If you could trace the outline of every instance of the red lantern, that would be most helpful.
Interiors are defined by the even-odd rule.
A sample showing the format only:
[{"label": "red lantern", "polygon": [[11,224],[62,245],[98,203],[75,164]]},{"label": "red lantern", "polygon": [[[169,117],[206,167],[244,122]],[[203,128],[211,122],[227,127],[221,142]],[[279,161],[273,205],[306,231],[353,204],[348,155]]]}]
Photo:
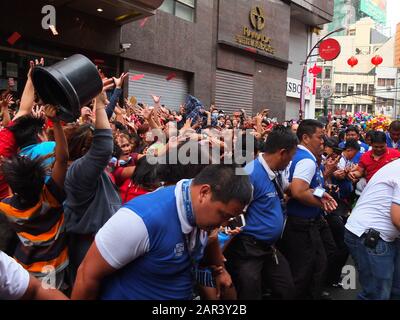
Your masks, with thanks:
[{"label": "red lantern", "polygon": [[349,66],[350,65],[353,69],[354,66],[358,64],[358,59],[356,57],[352,56],[353,57],[349,58],[347,62]]},{"label": "red lantern", "polygon": [[371,59],[371,63],[376,66],[380,65],[383,61],[383,58],[381,56],[377,55],[375,56]]}]

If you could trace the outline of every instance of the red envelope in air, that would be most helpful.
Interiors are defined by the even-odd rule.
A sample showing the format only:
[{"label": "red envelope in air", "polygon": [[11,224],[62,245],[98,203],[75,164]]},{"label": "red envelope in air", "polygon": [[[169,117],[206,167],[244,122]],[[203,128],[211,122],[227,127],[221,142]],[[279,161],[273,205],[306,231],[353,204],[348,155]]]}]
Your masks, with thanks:
[{"label": "red envelope in air", "polygon": [[7,40],[10,45],[14,45],[16,42],[17,41],[21,38],[21,36],[18,32],[14,32],[8,39],[9,40]]},{"label": "red envelope in air", "polygon": [[148,19],[148,17],[147,17],[143,19],[142,19],[140,23],[140,27],[144,27],[144,26],[146,23]]},{"label": "red envelope in air", "polygon": [[166,80],[169,81],[176,77],[176,73],[171,73],[167,75]]},{"label": "red envelope in air", "polygon": [[145,75],[143,74],[137,74],[139,75],[135,75],[131,77],[132,82],[133,81],[136,81],[141,79],[144,78]]}]

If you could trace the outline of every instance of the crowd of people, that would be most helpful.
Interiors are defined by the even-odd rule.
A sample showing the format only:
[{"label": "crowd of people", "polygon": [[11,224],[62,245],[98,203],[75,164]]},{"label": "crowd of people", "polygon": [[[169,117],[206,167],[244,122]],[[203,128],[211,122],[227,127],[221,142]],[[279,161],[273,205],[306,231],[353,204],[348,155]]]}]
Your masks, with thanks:
[{"label": "crowd of people", "polygon": [[81,116],[73,123],[65,123],[59,119],[57,106],[45,105],[36,94],[31,75],[33,67],[44,64],[43,59],[31,63],[22,97],[16,97],[11,88],[1,93],[0,168],[0,299],[132,299],[136,300],[243,299],[328,299],[325,287],[341,287],[342,269],[352,257],[359,275],[359,299],[400,299],[400,150],[400,121],[393,121],[387,130],[370,130],[346,117],[324,121],[309,120],[277,122],[266,109],[254,116],[241,110],[229,115],[214,105],[207,107],[191,95],[177,110],[162,104],[162,97],[152,95],[154,104],[150,106],[122,97],[122,88],[129,74],[123,73],[118,77],[108,77],[99,70],[104,85],[103,90],[91,103],[81,107]]}]

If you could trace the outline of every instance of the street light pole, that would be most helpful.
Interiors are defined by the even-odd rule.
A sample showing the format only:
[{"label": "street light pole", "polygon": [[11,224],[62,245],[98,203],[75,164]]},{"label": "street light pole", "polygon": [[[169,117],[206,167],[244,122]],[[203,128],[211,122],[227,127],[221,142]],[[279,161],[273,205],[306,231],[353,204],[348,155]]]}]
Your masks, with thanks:
[{"label": "street light pole", "polygon": [[329,33],[319,40],[310,51],[307,56],[303,66],[301,81],[300,105],[299,114],[299,120],[303,120],[303,114],[305,102],[305,79],[308,62],[308,61],[312,54],[314,50],[318,47],[321,42],[331,35],[337,32],[339,32],[345,30],[345,29],[346,28],[342,27],[340,28],[335,30]]}]

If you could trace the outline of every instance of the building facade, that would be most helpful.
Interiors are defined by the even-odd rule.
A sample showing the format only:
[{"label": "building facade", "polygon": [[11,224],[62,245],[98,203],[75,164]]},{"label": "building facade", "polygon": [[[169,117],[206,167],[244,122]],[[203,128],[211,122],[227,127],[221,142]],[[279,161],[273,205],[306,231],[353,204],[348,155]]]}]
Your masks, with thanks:
[{"label": "building facade", "polygon": [[[321,115],[323,108],[323,100],[320,94],[320,89],[323,84],[328,84],[332,86],[334,93],[333,97],[328,101],[329,109],[333,115],[344,115],[348,113],[365,112],[373,114],[384,114],[393,118],[397,117],[397,107],[398,103],[397,98],[397,78],[398,70],[395,66],[395,39],[386,37],[375,29],[376,23],[370,18],[363,18],[348,28],[348,35],[333,37],[341,44],[341,53],[337,59],[330,62],[320,61],[319,66],[324,70],[318,79],[317,88],[316,113]],[[383,57],[383,63],[378,66],[373,65],[371,59],[376,55]],[[347,60],[352,56],[357,57],[358,63],[353,67],[348,65]]]},{"label": "building facade", "polygon": [[[143,0],[137,2],[148,10],[128,17],[122,14],[110,18],[104,16],[110,8],[99,8],[99,1],[71,1],[53,1],[57,14],[57,29],[60,35],[56,36],[41,28],[40,22],[43,18],[41,11],[44,1],[29,2],[16,0],[9,4],[1,3],[0,8],[5,12],[18,12],[18,19],[12,14],[3,21],[0,30],[3,39],[7,39],[16,30],[22,37],[12,45],[5,40],[0,45],[0,54],[4,79],[14,76],[18,83],[18,91],[22,87],[29,58],[44,56],[50,64],[76,53],[84,53],[109,75],[114,75],[122,71],[129,71],[131,75],[124,89],[125,97],[135,96],[140,102],[151,103],[151,94],[161,95],[163,104],[177,109],[185,100],[187,94],[195,95],[206,105],[214,104],[228,112],[241,109],[253,114],[267,107],[279,120],[294,117],[299,99],[290,100],[286,94],[288,77],[299,81],[301,77],[301,65],[312,43],[310,27],[319,26],[331,20],[333,13],[333,0],[323,0],[310,2],[299,0],[288,1],[264,0],[166,0],[162,3],[149,1],[155,8],[150,11]],[[87,2],[92,4],[89,9]]]}]

